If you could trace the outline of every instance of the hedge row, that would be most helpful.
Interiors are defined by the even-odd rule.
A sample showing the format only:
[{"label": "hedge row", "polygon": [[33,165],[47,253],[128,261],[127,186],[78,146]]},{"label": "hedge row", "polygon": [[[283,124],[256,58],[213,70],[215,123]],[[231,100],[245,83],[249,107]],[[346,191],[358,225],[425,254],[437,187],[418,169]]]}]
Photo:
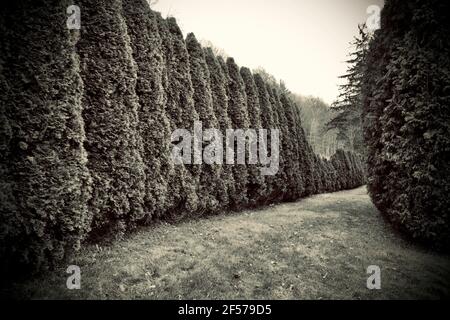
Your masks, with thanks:
[{"label": "hedge row", "polygon": [[47,1],[30,2],[24,1],[2,3],[0,11],[1,46],[0,59],[1,135],[0,142],[1,166],[0,195],[1,224],[0,235],[0,260],[2,265],[14,261],[31,263],[36,266],[63,259],[65,253],[79,248],[82,241],[90,229],[93,214],[88,208],[88,201],[92,196],[91,177],[84,145],[86,138],[82,102],[84,88],[78,58],[75,52],[76,35],[72,34],[64,26],[66,19],[65,11],[70,1]]},{"label": "hedge row", "polygon": [[370,46],[364,80],[364,122],[365,139],[368,146],[368,173],[369,191],[376,206],[393,225],[414,239],[446,249],[450,247],[450,92],[450,25],[448,17],[450,6],[448,2],[435,0],[425,1],[418,0],[410,1],[391,0],[387,1],[381,17],[381,29],[377,31]]},{"label": "hedge row", "polygon": [[[210,48],[202,48],[192,33],[185,40],[174,18],[163,19],[160,14],[150,10],[146,0],[79,1],[82,15],[81,31],[68,30],[66,26],[68,1],[41,0],[29,5],[25,0],[3,6],[0,14],[1,38],[0,66],[1,108],[0,171],[1,175],[0,194],[2,220],[0,234],[2,268],[18,263],[38,269],[62,260],[87,240],[94,242],[105,239],[118,238],[138,226],[159,219],[175,220],[186,217],[259,206],[281,201],[293,201],[311,194],[356,187],[364,183],[364,169],[359,157],[340,151],[330,160],[321,159],[312,152],[302,128],[299,110],[284,87],[268,83],[245,67],[240,68],[232,58],[225,60],[215,56]],[[201,121],[204,128],[218,128],[224,135],[226,129],[280,129],[279,171],[276,175],[262,176],[259,164],[174,164],[171,158],[171,134],[176,129],[193,130],[195,121]],[[268,135],[268,152],[275,155]]]}]

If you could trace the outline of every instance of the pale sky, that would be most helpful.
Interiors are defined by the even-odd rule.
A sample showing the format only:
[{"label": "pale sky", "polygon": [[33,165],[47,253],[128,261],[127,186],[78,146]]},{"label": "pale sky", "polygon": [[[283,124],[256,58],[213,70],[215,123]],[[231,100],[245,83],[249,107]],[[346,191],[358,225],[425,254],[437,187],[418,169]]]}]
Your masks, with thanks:
[{"label": "pale sky", "polygon": [[346,69],[345,61],[351,47],[349,44],[358,33],[357,25],[366,21],[369,15],[366,11],[370,5],[383,6],[383,0],[234,0],[160,0],[151,8],[162,13],[164,17],[169,16],[175,17],[184,34],[193,32],[199,40],[209,40],[218,47],[224,49],[229,56],[234,57],[238,64],[253,69],[261,66],[278,79],[283,79],[290,91],[301,94],[317,96],[330,103],[338,96],[339,76],[345,73]]}]

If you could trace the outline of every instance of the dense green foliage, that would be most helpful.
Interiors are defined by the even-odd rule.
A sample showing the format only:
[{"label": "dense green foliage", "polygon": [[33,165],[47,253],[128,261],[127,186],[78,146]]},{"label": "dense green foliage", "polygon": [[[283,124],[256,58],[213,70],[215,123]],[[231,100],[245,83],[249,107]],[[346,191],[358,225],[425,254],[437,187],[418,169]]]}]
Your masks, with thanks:
[{"label": "dense green foliage", "polygon": [[[186,46],[189,54],[190,72],[194,92],[193,97],[195,109],[202,124],[204,130],[214,128],[218,128],[218,122],[214,111],[210,80],[210,74],[203,50],[200,44],[192,33],[188,33],[186,41]],[[218,193],[225,192],[225,187],[222,181],[220,181],[221,173],[221,165],[210,163],[203,163],[200,168],[200,175],[197,193],[199,198],[199,206],[197,210],[209,213],[217,211],[219,207],[219,202],[216,197]],[[213,144],[220,138],[214,136],[209,136],[204,138],[204,143]]]},{"label": "dense green foliage", "polygon": [[143,143],[142,155],[146,176],[152,178],[145,181],[145,188],[144,208],[147,221],[154,215],[159,218],[166,212],[170,204],[169,188],[168,184],[170,177],[174,175],[174,169],[170,159],[170,150],[167,142],[170,138],[171,130],[170,122],[165,109],[165,94],[163,84],[163,80],[165,69],[162,47],[162,41],[159,35],[156,14],[149,9],[146,0],[123,0],[123,7],[132,47],[133,57],[137,67],[137,76],[136,93],[139,99],[139,107],[138,111],[139,121],[139,132]]},{"label": "dense green foliage", "polygon": [[448,15],[450,7],[449,2],[439,1],[406,1],[388,0],[381,16],[381,29],[376,32],[370,45],[363,85],[365,137],[368,149],[368,180],[370,193],[375,204],[385,216],[395,226],[413,238],[448,250],[450,242],[450,200],[449,196],[450,186],[450,30]]},{"label": "dense green foliage", "polygon": [[292,164],[290,167],[290,171],[292,172],[292,176],[288,188],[289,186],[290,191],[286,200],[294,200],[299,198],[304,194],[305,190],[304,179],[305,167],[302,168],[301,165],[304,164],[303,160],[307,153],[301,151],[307,146],[301,142],[303,142],[304,133],[298,130],[302,128],[297,123],[294,113],[296,108],[292,101],[289,97],[287,92],[282,92],[280,97],[281,109],[281,113],[285,115],[285,124],[286,132],[290,145],[291,158]]},{"label": "dense green foliage", "polygon": [[362,123],[361,119],[362,111],[362,84],[365,68],[365,64],[369,43],[371,39],[371,35],[368,31],[365,25],[359,25],[359,34],[354,40],[352,44],[355,50],[351,53],[350,58],[346,63],[348,64],[347,73],[339,78],[346,80],[344,84],[340,86],[340,93],[338,99],[332,104],[332,108],[335,113],[333,117],[327,124],[327,130],[335,130],[337,133],[337,139],[345,149],[354,151],[360,154],[365,154],[365,147],[363,142]]},{"label": "dense green foliage", "polygon": [[[255,85],[258,95],[260,114],[260,123],[262,128],[267,129],[273,129],[277,128],[273,116],[273,112],[269,94],[265,83],[262,77],[258,74],[254,74],[254,79]],[[269,175],[265,177],[265,191],[264,196],[265,202],[270,202],[276,195],[278,189],[276,185],[276,179],[277,175]],[[271,135],[269,134],[264,136],[265,148],[268,154],[272,154],[271,147]]]},{"label": "dense green foliage", "polygon": [[[244,84],[247,100],[247,107],[250,125],[250,129],[254,129],[257,135],[259,130],[263,128],[261,124],[261,115],[259,97],[252,73],[247,67],[241,67],[240,71]],[[265,193],[265,180],[263,175],[261,175],[259,164],[250,164],[249,161],[247,166],[249,175],[248,178],[247,193],[250,201],[249,206],[257,206],[264,197]],[[261,145],[257,146],[261,148]]]},{"label": "dense green foliage", "polygon": [[[224,72],[219,62],[213,52],[211,48],[205,48],[205,58],[210,75],[210,85],[213,103],[214,112],[217,118],[218,123],[218,127],[223,134],[227,129],[232,128],[231,121],[228,114],[228,107],[227,84]],[[217,189],[217,198],[219,201],[220,208],[227,208],[230,204],[230,196],[235,195],[235,187],[233,173],[233,166],[224,164],[222,165],[219,185]],[[223,147],[223,154],[226,154],[226,144]]]},{"label": "dense green foliage", "polygon": [[37,2],[30,6],[24,1],[17,1],[12,4],[2,4],[0,19],[1,28],[0,81],[1,96],[0,126],[1,130],[0,141],[0,203],[1,222],[0,231],[0,259],[2,268],[8,267],[9,263],[17,262],[38,268],[50,262],[60,260],[68,253],[78,248],[90,229],[91,219],[87,204],[90,198],[90,177],[86,165],[85,136],[81,101],[83,86],[80,76],[78,57],[74,54],[76,38],[65,27],[66,17],[64,11],[69,2],[47,0]]},{"label": "dense green foliage", "polygon": [[[157,14],[158,29],[161,37],[164,56],[165,73],[163,80],[163,85],[166,98],[164,102],[166,107],[166,112],[171,124],[171,131],[178,129],[185,129],[193,131],[194,121],[198,120],[198,115],[194,107],[193,94],[193,90],[190,76],[189,61],[188,55],[182,34],[174,18],[166,20],[162,18],[160,14]],[[198,198],[197,189],[201,172],[199,166],[180,164],[182,165],[175,165],[175,170],[174,174],[170,176],[169,184],[170,207],[166,215],[169,213],[171,218],[176,219],[181,216],[195,213],[199,205]]]},{"label": "dense green foliage", "polygon": [[83,17],[86,23],[82,24],[77,49],[81,64],[81,75],[84,84],[83,99],[83,116],[85,123],[86,138],[85,147],[88,154],[88,166],[93,182],[92,198],[89,204],[93,217],[93,236],[105,233],[120,237],[128,228],[132,228],[138,220],[142,219],[144,214],[145,175],[142,157],[142,139],[139,134],[138,113],[139,104],[135,89],[137,77],[136,66],[132,58],[132,52],[125,22],[122,16],[122,5],[120,0],[108,1],[104,0],[95,2],[84,0],[79,3],[83,9]]},{"label": "dense green foliage", "polygon": [[[233,58],[228,58],[226,64],[222,63],[224,71],[228,78],[227,84],[228,104],[228,111],[231,120],[232,128],[235,128],[245,130],[250,128],[250,122],[248,117],[247,102],[244,83],[239,71],[239,68]],[[248,169],[246,165],[236,163],[233,166],[233,170],[235,185],[234,193],[232,196],[232,206],[235,210],[246,206],[249,201],[247,193],[247,186],[249,182],[248,177]],[[237,157],[240,150],[233,148],[236,151],[235,160],[237,162]],[[219,56],[219,62],[221,59]],[[233,145],[235,144],[233,139]]]},{"label": "dense green foliage", "polygon": [[[285,87],[237,65],[233,58],[228,58],[226,62],[209,48],[203,48],[192,33],[185,40],[174,18],[163,19],[160,14],[151,11],[146,0],[79,1],[82,14],[81,30],[67,30],[66,1],[42,0],[29,5],[19,1],[0,12],[1,35],[0,70],[1,107],[0,112],[1,131],[0,144],[1,255],[2,267],[6,267],[9,262],[29,265],[35,269],[56,263],[78,248],[86,238],[91,242],[120,237],[138,226],[158,219],[177,220],[186,217],[259,206],[282,201],[293,201],[310,194],[356,187],[364,183],[364,170],[359,158],[341,150],[329,162],[314,154],[302,128],[299,108]],[[171,141],[171,135],[177,129],[185,129],[193,134],[195,121],[201,121],[204,129],[219,129],[223,136],[224,162],[226,151],[226,129],[267,129],[266,143],[257,144],[260,152],[277,153],[271,146],[271,130],[280,130],[280,145],[279,170],[273,175],[262,176],[260,163],[250,163],[250,154],[232,144],[236,161],[239,151],[245,152],[243,164],[177,164],[172,158],[173,145],[182,141]],[[202,148],[221,138],[205,137]]]}]

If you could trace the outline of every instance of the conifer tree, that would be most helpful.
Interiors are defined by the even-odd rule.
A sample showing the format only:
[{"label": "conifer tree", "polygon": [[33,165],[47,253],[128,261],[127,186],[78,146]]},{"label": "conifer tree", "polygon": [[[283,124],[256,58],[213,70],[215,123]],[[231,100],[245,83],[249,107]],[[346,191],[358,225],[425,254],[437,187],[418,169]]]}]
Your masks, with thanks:
[{"label": "conifer tree", "polygon": [[[247,100],[247,107],[250,125],[250,128],[255,130],[255,134],[259,135],[259,130],[263,128],[261,122],[261,114],[259,96],[251,71],[245,67],[241,67],[240,71],[244,84]],[[265,189],[265,179],[261,172],[259,164],[248,164],[248,175],[249,173],[247,189],[250,205],[255,206],[259,204],[266,192]],[[262,147],[258,144],[258,148]]]},{"label": "conifer tree", "polygon": [[338,149],[332,158],[334,166],[336,170],[339,183],[339,190],[344,190],[349,189],[348,170],[345,157],[345,151],[341,149]]},{"label": "conifer tree", "polygon": [[143,150],[138,128],[138,98],[135,91],[137,74],[126,25],[122,15],[122,0],[108,1],[104,0],[96,1],[81,0],[79,4],[83,14],[80,39],[77,45],[81,63],[81,75],[84,83],[83,106],[83,116],[85,123],[86,138],[85,146],[88,153],[88,165],[93,181],[93,190],[90,208],[94,215],[92,238],[106,234],[120,237],[129,228],[133,228],[137,221],[144,217],[145,176],[144,165],[141,156]]},{"label": "conifer tree", "polygon": [[87,159],[83,146],[84,138],[81,99],[83,87],[79,74],[79,63],[74,50],[77,35],[66,28],[66,11],[69,1],[43,0],[32,4],[24,1],[2,4],[0,11],[1,46],[0,53],[0,133],[0,182],[0,212],[1,216],[0,231],[0,263],[4,278],[21,269],[15,267],[24,265],[33,270],[58,262],[80,246],[88,231],[91,219],[87,206],[90,190],[90,178],[86,166]]},{"label": "conifer tree", "polygon": [[164,65],[161,39],[158,30],[156,15],[150,8],[146,0],[123,0],[124,15],[130,36],[134,59],[137,66],[137,77],[136,92],[139,98],[139,132],[142,139],[143,147],[142,157],[145,165],[146,178],[145,211],[148,219],[154,214],[158,217],[162,216],[170,206],[170,199],[168,182],[174,174],[173,164],[170,160],[170,153],[169,144],[171,131],[170,122],[165,111],[165,94],[163,86]]},{"label": "conifer tree", "polygon": [[294,106],[292,101],[288,95],[289,93],[285,88],[281,93],[280,97],[280,101],[283,108],[286,119],[286,124],[287,130],[291,144],[292,152],[292,179],[290,188],[291,196],[291,200],[295,200],[299,198],[303,195],[305,190],[304,185],[303,177],[304,173],[301,169],[301,151],[306,147],[301,144],[301,137],[299,137],[299,132],[298,130],[302,127],[298,127],[294,115]]},{"label": "conifer tree", "polygon": [[[178,129],[185,129],[194,135],[194,122],[199,119],[194,107],[193,96],[193,90],[190,76],[189,63],[189,59],[183,36],[174,18],[163,19],[160,14],[157,14],[158,28],[162,41],[164,52],[165,74],[163,80],[163,84],[166,96],[166,113],[170,120],[172,132]],[[173,219],[178,219],[187,214],[196,214],[199,202],[197,192],[197,187],[199,184],[200,166],[192,164],[176,164],[174,169],[175,171],[169,182],[172,206],[169,214],[166,218]]]},{"label": "conifer tree", "polygon": [[[228,107],[227,84],[224,72],[219,62],[215,56],[211,48],[207,48],[204,50],[206,60],[210,74],[210,84],[212,95],[214,111],[217,118],[221,133],[224,137],[227,129],[231,129],[232,127],[231,121],[228,114]],[[224,184],[219,186],[217,198],[219,201],[222,208],[228,208],[230,200],[229,198],[235,191],[235,185],[233,174],[233,167],[225,162],[226,149],[226,144],[224,143],[223,153],[224,155],[224,162],[222,166],[220,179]]]},{"label": "conifer tree", "polygon": [[363,154],[365,153],[365,148],[363,142],[363,138],[361,118],[362,110],[362,101],[361,88],[364,70],[365,70],[365,61],[371,36],[365,25],[358,25],[359,35],[354,40],[352,44],[355,51],[351,53],[350,58],[346,63],[348,64],[347,73],[339,78],[345,79],[345,84],[341,85],[338,99],[332,104],[332,108],[335,112],[335,116],[327,123],[327,130],[337,130],[338,139],[344,142],[346,149]]},{"label": "conifer tree", "polygon": [[172,54],[169,67],[169,79],[172,91],[169,95],[173,96],[172,106],[174,114],[171,114],[172,118],[176,120],[174,124],[180,128],[189,129],[193,129],[195,121],[199,120],[197,112],[195,110],[193,96],[193,89],[190,74],[189,56],[183,36],[175,18],[171,17],[166,20],[167,28],[171,39],[172,49]]},{"label": "conifer tree", "polygon": [[[231,121],[232,121],[233,129],[247,130],[250,126],[247,109],[244,84],[241,76],[239,72],[239,68],[233,58],[228,58],[224,68],[228,77],[228,82],[227,91],[229,100],[228,109]],[[247,206],[248,202],[247,192],[248,176],[247,166],[244,164],[235,164],[233,167],[233,172],[235,183],[235,192],[232,199],[233,201],[233,208],[236,209]],[[219,56],[219,61],[223,61]]]},{"label": "conifer tree", "polygon": [[274,196],[273,201],[277,202],[282,200],[287,191],[286,181],[288,181],[287,172],[286,174],[288,163],[286,159],[285,143],[283,143],[284,137],[284,130],[282,127],[282,123],[280,120],[279,111],[278,113],[279,106],[276,99],[272,85],[266,82],[266,89],[269,95],[269,99],[271,106],[273,123],[275,128],[279,130],[279,170],[275,178],[274,189]]},{"label": "conifer tree", "polygon": [[309,143],[305,142],[306,146],[305,149],[307,150],[307,154],[308,160],[307,164],[310,168],[308,173],[310,174],[311,187],[310,190],[311,194],[315,194],[320,193],[319,187],[320,188],[319,182],[320,180],[320,169],[317,164],[315,157],[316,155],[314,151]]},{"label": "conifer tree", "polygon": [[323,167],[325,172],[324,185],[325,192],[333,192],[333,188],[332,186],[333,184],[332,175],[329,164],[328,159],[324,158],[321,158],[322,164]]},{"label": "conifer tree", "polygon": [[302,180],[304,187],[303,192],[301,196],[305,196],[317,193],[316,192],[316,188],[314,184],[315,174],[314,167],[312,162],[312,158],[313,152],[312,148],[308,142],[302,124],[300,110],[297,104],[294,110],[294,115],[296,126],[298,133],[297,139],[299,147],[300,170],[302,173]]},{"label": "conifer tree", "polygon": [[339,183],[339,181],[336,168],[333,166],[332,158],[326,162],[328,162],[328,163],[331,180],[331,191],[336,191],[340,190]]},{"label": "conifer tree", "polygon": [[[214,110],[210,82],[210,75],[202,47],[195,37],[194,33],[188,33],[186,40],[186,46],[189,54],[190,72],[193,88],[193,95],[194,105],[202,125],[204,132],[209,129],[219,129],[219,125]],[[202,162],[198,190],[199,202],[202,206],[201,211],[214,212],[220,207],[216,197],[218,189],[224,192],[223,182],[220,181],[221,167],[216,163],[206,163]],[[204,137],[204,145],[206,144],[204,152],[208,152],[213,161],[216,152],[213,152],[215,145],[222,145],[221,137],[217,136],[212,136],[208,137]],[[208,148],[213,148],[209,153]]]},{"label": "conifer tree", "polygon": [[[258,96],[260,104],[260,108],[261,126],[265,129],[271,131],[275,129],[278,129],[273,116],[273,112],[269,94],[265,83],[262,77],[258,74],[254,74],[254,79],[256,87],[258,92]],[[275,176],[279,174],[279,173],[265,177],[266,186],[265,201],[269,203],[272,199],[274,190],[277,190],[276,182],[277,177]],[[268,131],[268,136],[263,138],[265,138],[267,148],[266,152],[270,155],[272,154],[271,145],[271,136]]]},{"label": "conifer tree", "polygon": [[313,163],[314,169],[316,174],[315,175],[315,189],[316,189],[315,193],[319,194],[325,192],[324,185],[324,169],[322,165],[321,161],[318,155],[313,152],[311,147]]},{"label": "conifer tree", "polygon": [[272,88],[272,95],[275,107],[274,110],[277,114],[279,123],[280,133],[281,138],[280,143],[282,148],[284,161],[284,182],[286,185],[286,189],[284,193],[283,200],[293,200],[292,193],[292,188],[296,185],[296,180],[294,174],[294,170],[295,166],[294,161],[294,150],[289,130],[286,116],[284,108],[280,100],[280,93],[277,87],[273,86]]}]

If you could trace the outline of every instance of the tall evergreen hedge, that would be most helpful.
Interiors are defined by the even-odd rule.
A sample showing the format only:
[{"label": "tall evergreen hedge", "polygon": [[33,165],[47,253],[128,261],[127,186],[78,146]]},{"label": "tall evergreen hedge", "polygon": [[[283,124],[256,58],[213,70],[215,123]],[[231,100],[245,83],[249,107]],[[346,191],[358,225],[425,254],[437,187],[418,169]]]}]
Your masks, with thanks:
[{"label": "tall evergreen hedge", "polygon": [[369,49],[363,87],[365,140],[368,146],[368,188],[375,204],[389,221],[414,239],[448,250],[450,242],[450,199],[448,195],[450,190],[450,108],[450,25],[448,17],[450,6],[448,2],[435,0],[427,1],[414,0],[406,2],[395,0],[386,1],[381,18],[381,29],[377,31]]},{"label": "tall evergreen hedge", "polygon": [[90,177],[86,167],[87,157],[83,148],[84,134],[81,99],[83,88],[79,73],[79,62],[74,50],[77,36],[66,28],[66,11],[69,1],[42,0],[34,2],[18,1],[1,4],[0,15],[1,42],[0,63],[1,130],[0,147],[1,170],[0,197],[1,226],[0,231],[0,258],[4,280],[15,270],[16,263],[31,266],[32,270],[45,266],[51,266],[79,247],[89,229],[92,218],[87,206],[90,190]]},{"label": "tall evergreen hedge", "polygon": [[[280,99],[280,95],[279,88],[272,87],[273,98],[274,104],[274,109],[277,114],[278,118],[281,138],[281,147],[283,152],[284,164],[284,174],[283,183],[286,184],[286,188],[291,191],[290,189],[295,187],[297,183],[295,177],[295,173],[298,173],[298,166],[296,169],[295,157],[295,153],[292,141],[293,136],[292,138],[289,128],[285,111]],[[283,199],[289,201],[294,199],[295,192],[285,192]]]},{"label": "tall evergreen hedge", "polygon": [[286,138],[286,128],[283,127],[282,119],[280,119],[280,106],[276,95],[275,88],[273,88],[272,84],[266,83],[266,89],[268,93],[271,106],[272,116],[274,128],[279,130],[279,170],[275,177],[274,190],[275,192],[273,201],[277,202],[282,200],[286,194],[287,190],[287,183],[292,182],[292,180],[289,180],[288,170],[288,160],[286,158],[288,154],[287,147]]},{"label": "tall evergreen hedge", "polygon": [[139,120],[139,133],[142,139],[143,148],[142,155],[145,171],[147,177],[145,187],[144,208],[147,221],[154,215],[161,218],[171,205],[168,184],[174,173],[174,167],[170,157],[170,147],[169,143],[171,131],[171,125],[165,109],[165,94],[163,84],[163,80],[165,69],[162,46],[162,41],[159,34],[156,15],[150,8],[146,0],[123,0],[124,15],[131,41],[133,57],[137,67],[137,79],[136,90],[139,100],[138,116]]},{"label": "tall evergreen hedge", "polygon": [[301,116],[299,107],[294,104],[293,115],[294,113],[295,125],[298,133],[296,143],[298,146],[300,164],[302,175],[302,182],[304,187],[301,196],[305,196],[313,194],[317,192],[316,188],[314,184],[316,172],[315,168],[313,166],[312,157],[314,153],[311,146],[307,141],[306,136],[301,121]]},{"label": "tall evergreen hedge", "polygon": [[[188,33],[186,40],[186,46],[189,54],[190,72],[193,88],[193,97],[195,109],[203,126],[204,133],[209,129],[218,129],[219,125],[214,111],[212,95],[210,83],[210,73],[204,55],[203,49],[193,33]],[[218,192],[225,192],[224,182],[220,181],[221,173],[221,168],[220,164],[214,163],[207,163],[203,160],[197,192],[200,206],[199,210],[207,212],[214,212],[218,210],[219,206],[219,202],[217,198]],[[217,136],[205,137],[203,144],[205,148],[204,152],[207,152],[208,146],[213,147],[215,143],[222,143],[221,137]],[[214,152],[209,152],[210,156],[214,158]]]},{"label": "tall evergreen hedge", "polygon": [[[176,220],[184,217],[257,206],[285,200],[292,201],[309,194],[352,188],[364,184],[365,174],[361,159],[341,150],[328,161],[315,156],[305,137],[298,108],[284,87],[268,81],[244,67],[240,69],[232,57],[225,61],[200,45],[192,33],[185,39],[174,18],[163,19],[160,14],[152,11],[145,0],[80,1],[82,31],[68,30],[66,26],[68,1],[41,0],[32,3],[20,1],[1,5],[0,18],[0,102],[0,204],[1,271],[12,271],[18,263],[36,269],[53,265],[81,246],[87,238],[92,242],[119,237],[137,226],[158,219]],[[203,129],[220,129],[225,137],[227,129],[269,129],[267,145],[271,154],[270,130],[280,130],[280,163],[278,173],[262,177],[259,164],[240,164],[174,164],[171,153],[171,135],[176,128],[193,132],[195,120],[202,120]],[[422,143],[423,158],[433,155],[433,164],[445,177],[448,169],[439,150],[431,148],[430,137],[440,137],[447,127],[441,126],[439,132],[425,131]],[[432,186],[447,186],[443,181],[432,180],[426,187],[416,184],[413,190],[425,191]],[[447,101],[439,95],[432,106],[442,115],[446,111],[439,103]],[[429,230],[442,232],[442,220],[435,219]],[[407,109],[416,118],[427,124],[422,113]],[[395,107],[390,105],[382,121],[387,121]],[[394,169],[392,175],[401,183],[405,178]],[[447,140],[440,138],[434,147],[445,147]],[[402,70],[397,58],[391,68]],[[433,82],[438,93],[447,89]],[[416,202],[423,206],[424,198],[417,197]],[[444,74],[437,73],[439,79],[445,84]],[[448,61],[438,54],[436,61]],[[395,49],[399,56],[406,54],[400,49]],[[415,160],[419,168],[425,160]],[[404,91],[395,93],[402,100]],[[389,169],[397,167],[389,162]],[[423,181],[423,175],[414,178]],[[205,140],[205,148],[211,143]]]},{"label": "tall evergreen hedge", "polygon": [[122,15],[122,0],[108,1],[104,0],[96,1],[81,0],[79,4],[83,14],[80,38],[77,44],[77,49],[81,62],[81,74],[84,84],[83,101],[83,116],[85,123],[86,138],[85,147],[88,154],[88,167],[93,180],[92,198],[89,204],[90,210],[94,215],[92,237],[108,234],[120,237],[128,228],[132,228],[136,222],[144,217],[145,173],[141,155],[143,150],[139,130],[138,111],[139,107],[136,86],[137,73],[135,64],[132,58],[132,51],[126,24]]},{"label": "tall evergreen hedge", "polygon": [[[194,106],[193,95],[193,90],[190,76],[189,59],[183,36],[174,18],[164,19],[157,13],[158,30],[162,40],[162,45],[164,57],[165,72],[163,76],[163,86],[165,91],[166,101],[165,99],[166,112],[171,124],[171,130],[184,129],[189,130],[193,135],[194,123],[199,118]],[[199,204],[197,190],[199,183],[200,170],[198,166],[182,164],[180,165],[175,165],[175,171],[168,182],[171,207],[166,213],[166,218],[171,219],[177,219],[182,216],[196,214]]]},{"label": "tall evergreen hedge", "polygon": [[[250,129],[253,129],[257,135],[259,135],[259,130],[263,128],[261,124],[261,114],[259,96],[251,71],[245,67],[241,67],[240,71],[243,81],[247,99],[246,101],[249,120],[250,125]],[[265,194],[265,186],[266,186],[264,177],[261,173],[259,163],[255,164],[249,164],[247,165],[249,177],[248,178],[247,193],[249,200],[249,206],[257,206],[262,201]],[[258,148],[263,147],[258,144]],[[257,140],[258,136],[254,137]],[[258,157],[258,154],[254,155]]]},{"label": "tall evergreen hedge", "polygon": [[305,193],[304,178],[304,174],[305,172],[301,166],[303,161],[302,156],[301,149],[305,149],[306,146],[301,143],[302,141],[300,136],[301,132],[297,130],[302,127],[297,126],[296,120],[294,114],[295,107],[292,100],[288,96],[287,92],[281,92],[280,97],[280,101],[282,109],[282,113],[285,115],[286,126],[286,132],[288,135],[292,154],[290,170],[292,171],[292,175],[291,182],[289,187],[290,191],[289,200],[295,200],[301,197]]},{"label": "tall evergreen hedge", "polygon": [[[217,118],[219,128],[223,135],[225,134],[227,129],[232,129],[232,124],[228,112],[228,102],[226,77],[219,62],[215,56],[211,48],[207,48],[205,51],[205,57],[209,72],[210,72],[210,84],[212,95],[214,112]],[[228,208],[230,204],[230,196],[235,194],[235,184],[233,174],[233,167],[224,162],[221,169],[220,179],[221,185],[218,187],[217,198],[222,209]],[[223,154],[226,155],[226,145],[224,142]]]},{"label": "tall evergreen hedge", "polygon": [[[240,74],[238,65],[235,62],[233,58],[228,58],[226,64],[222,62],[223,68],[228,79],[227,83],[228,105],[228,109],[233,128],[236,129],[246,130],[250,128],[250,123],[248,115],[245,89],[243,80]],[[234,194],[232,194],[232,208],[237,209],[247,206],[249,201],[247,193],[248,177],[248,170],[246,164],[234,164],[233,171],[235,186]],[[223,61],[220,57],[219,61]]]},{"label": "tall evergreen hedge", "polygon": [[[268,93],[266,84],[263,79],[259,74],[254,74],[254,80],[258,95],[259,102],[260,108],[260,119],[261,127],[266,130],[270,131],[274,130],[278,128],[273,116],[273,112],[271,103],[269,93]],[[269,203],[275,196],[277,188],[276,182],[277,180],[277,175],[269,175],[265,177],[265,189],[264,198],[266,203]],[[266,145],[266,150],[269,157],[272,153],[271,144],[272,146],[271,136],[270,132],[266,135],[268,136],[264,137]]]}]

